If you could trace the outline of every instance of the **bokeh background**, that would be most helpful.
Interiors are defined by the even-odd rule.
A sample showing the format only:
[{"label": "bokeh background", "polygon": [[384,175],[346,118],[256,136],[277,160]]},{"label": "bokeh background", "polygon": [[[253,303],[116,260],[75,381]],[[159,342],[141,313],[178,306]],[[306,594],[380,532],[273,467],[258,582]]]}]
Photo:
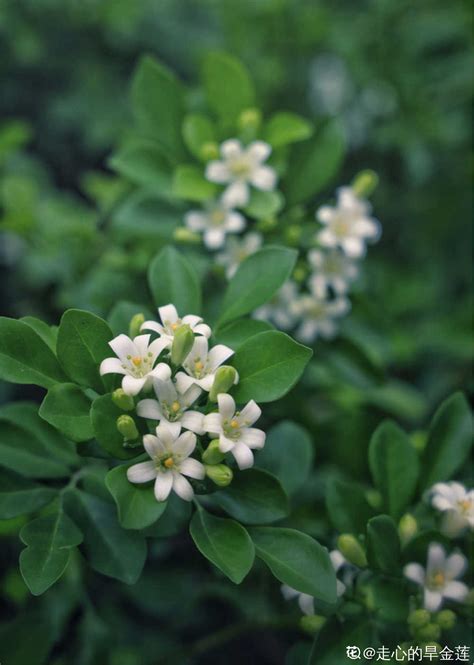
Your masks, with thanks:
[{"label": "bokeh background", "polygon": [[[201,58],[209,49],[223,49],[242,59],[255,79],[262,108],[292,110],[308,117],[337,116],[344,123],[350,147],[337,185],[346,183],[362,168],[373,168],[381,180],[373,198],[375,211],[383,226],[383,240],[371,250],[346,329],[366,353],[363,361],[331,363],[332,379],[314,366],[299,389],[304,397],[275,407],[280,416],[297,417],[316,434],[317,461],[366,479],[365,452],[369,435],[382,416],[394,416],[411,429],[421,428],[438,403],[456,388],[472,393],[471,292],[471,142],[472,60],[470,5],[463,0],[361,0],[133,0],[4,0],[0,2],[0,206],[2,314],[18,317],[32,313],[56,324],[64,307],[79,306],[105,315],[117,298],[140,290],[148,257],[146,249],[125,255],[108,244],[106,228],[126,187],[107,166],[108,155],[127,133],[130,121],[129,81],[140,55],[149,52],[175,70],[198,98],[197,79]],[[131,611],[126,622],[117,609],[114,584],[95,579],[95,593],[104,593],[99,610],[107,618],[102,624],[91,609],[80,629],[98,644],[112,625],[127,644],[148,643],[147,652],[156,648],[156,622],[164,626],[159,635],[180,635],[178,642],[200,636],[203,624],[219,624],[231,612],[223,599],[201,600],[202,588],[192,572],[181,573],[178,566],[168,574],[161,600],[154,600],[144,586],[128,592]],[[283,662],[283,645],[292,641],[271,633],[245,637],[242,649],[230,654],[217,649],[214,662],[240,663],[243,651],[260,664]],[[27,600],[13,568],[3,579],[3,604],[8,612]],[[108,655],[112,665],[154,662],[123,645]],[[183,593],[190,607],[204,609],[202,616],[187,617],[184,630],[178,625]],[[317,536],[324,527],[304,507],[300,525]],[[391,376],[383,391],[372,390],[376,371]],[[89,663],[86,647],[76,647],[77,663]],[[61,638],[81,645],[80,632]],[[58,647],[58,664],[71,662]],[[19,395],[4,386],[3,397]],[[251,603],[264,602],[252,590]],[[50,593],[51,609],[60,601]],[[325,359],[323,344],[315,359]],[[185,551],[178,552],[177,561],[186,560]],[[244,588],[238,602],[247,603]],[[23,613],[40,611],[37,604]]]}]

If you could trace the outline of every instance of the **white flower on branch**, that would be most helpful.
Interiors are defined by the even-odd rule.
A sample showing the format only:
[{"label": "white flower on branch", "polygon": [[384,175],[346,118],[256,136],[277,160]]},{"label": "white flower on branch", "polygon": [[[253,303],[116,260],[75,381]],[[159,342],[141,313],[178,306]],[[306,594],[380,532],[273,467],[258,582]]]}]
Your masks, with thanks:
[{"label": "white flower on branch", "polygon": [[312,273],[308,280],[308,284],[311,291],[319,296],[325,297],[331,287],[337,295],[343,295],[347,292],[350,284],[358,276],[358,265],[339,250],[335,249],[324,252],[315,248],[308,253],[308,261],[312,269]]},{"label": "white flower on branch", "polygon": [[253,254],[260,249],[263,243],[263,236],[257,232],[250,232],[239,238],[229,238],[226,242],[224,249],[215,256],[217,264],[224,266],[226,278],[231,279],[244,259]]},{"label": "white flower on branch", "polygon": [[431,501],[432,506],[443,513],[443,518],[441,526],[441,531],[449,537],[456,537],[467,528],[474,529],[474,490],[468,490],[459,482],[452,481],[447,483],[438,483],[433,486],[430,491]]},{"label": "white flower on branch", "polygon": [[176,378],[177,389],[184,394],[192,385],[196,385],[200,388],[206,391],[210,391],[214,382],[215,374],[217,370],[234,352],[231,348],[221,344],[216,345],[209,350],[208,341],[206,337],[197,337],[191,350],[182,365],[184,370],[177,373]]},{"label": "white flower on branch", "polygon": [[190,314],[180,318],[174,305],[169,304],[158,308],[161,323],[154,321],[145,321],[141,326],[141,330],[150,330],[157,333],[161,337],[153,343],[156,344],[156,348],[160,348],[160,352],[165,349],[170,348],[172,345],[175,333],[181,325],[188,325],[194,334],[207,338],[211,336],[211,329],[207,324],[203,323],[203,319],[198,316]]},{"label": "white flower on branch", "polygon": [[194,232],[201,232],[203,235],[203,240],[204,244],[207,248],[212,250],[221,248],[225,244],[226,234],[231,233],[237,233],[245,229],[246,223],[245,217],[240,213],[228,207],[222,202],[214,202],[203,210],[192,210],[185,214],[185,223],[188,229]]}]

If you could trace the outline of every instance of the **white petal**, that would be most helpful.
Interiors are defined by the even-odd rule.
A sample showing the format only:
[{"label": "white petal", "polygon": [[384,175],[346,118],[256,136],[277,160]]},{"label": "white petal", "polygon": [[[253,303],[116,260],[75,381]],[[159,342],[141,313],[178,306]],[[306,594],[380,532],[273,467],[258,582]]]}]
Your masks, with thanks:
[{"label": "white petal", "polygon": [[187,374],[183,372],[178,372],[175,377],[176,385],[177,389],[179,393],[185,393],[190,390],[190,389],[195,383],[195,379],[191,377]]},{"label": "white petal", "polygon": [[132,466],[127,470],[127,477],[130,482],[135,483],[144,483],[152,480],[157,476],[157,471],[154,462],[150,461],[146,461]]},{"label": "white petal", "polygon": [[319,299],[325,298],[327,292],[327,288],[328,282],[326,278],[323,274],[313,274],[308,281],[308,285],[311,292]]},{"label": "white petal", "polygon": [[310,265],[315,268],[321,268],[324,262],[324,255],[322,251],[315,249],[309,251],[307,257]]},{"label": "white petal", "polygon": [[255,449],[259,449],[263,448],[265,444],[266,434],[262,430],[254,428],[243,428],[241,431],[241,436],[240,441],[244,444],[250,448]]},{"label": "white petal", "polygon": [[333,207],[327,206],[321,206],[316,212],[316,218],[322,223],[326,224],[332,221],[334,217],[335,211]]},{"label": "white petal", "polygon": [[186,391],[182,394],[179,401],[184,406],[188,407],[195,402],[197,398],[201,395],[201,391],[202,392],[198,386],[194,384]]},{"label": "white petal", "polygon": [[266,160],[270,155],[272,150],[271,145],[263,141],[254,141],[248,146],[246,151],[248,156],[251,157],[254,162],[260,163]]},{"label": "white petal", "polygon": [[428,575],[433,571],[444,571],[445,567],[446,560],[446,556],[444,548],[440,544],[436,543],[431,543],[428,550],[427,565],[427,571]]},{"label": "white petal", "polygon": [[194,492],[190,483],[183,476],[176,472],[174,472],[172,476],[172,484],[174,492],[181,498],[187,501],[192,501],[194,494]]},{"label": "white petal", "polygon": [[340,242],[341,246],[344,251],[349,257],[354,258],[360,258],[364,256],[365,252],[365,246],[363,240],[357,237],[347,237]]},{"label": "white petal", "polygon": [[265,191],[269,191],[274,189],[276,185],[277,178],[276,173],[271,167],[267,166],[260,166],[254,170],[251,176],[250,181],[252,185],[258,189]]},{"label": "white petal", "polygon": [[229,452],[230,451],[234,448],[235,444],[235,442],[228,438],[223,434],[221,434],[219,438],[219,450],[223,453]]},{"label": "white petal", "polygon": [[164,424],[167,427],[173,441],[178,437],[181,431],[181,421],[176,421],[172,422],[168,420],[165,418],[163,418],[160,424]]},{"label": "white petal", "polygon": [[338,241],[336,237],[333,233],[329,228],[326,228],[317,233],[317,239],[320,244],[325,247],[337,247]]},{"label": "white petal", "polygon": [[452,481],[449,483],[451,491],[458,500],[462,500],[466,498],[466,489],[461,483],[454,481]]},{"label": "white petal", "polygon": [[243,151],[242,145],[240,141],[236,139],[228,139],[221,144],[220,148],[220,152],[222,156],[226,159],[231,159],[236,158],[241,156]]},{"label": "white petal", "polygon": [[157,475],[154,487],[154,491],[155,497],[159,502],[165,501],[168,497],[170,493],[171,489],[173,485],[173,476],[171,472],[162,473],[162,472]]},{"label": "white petal", "polygon": [[127,395],[136,396],[144,387],[146,382],[146,378],[137,378],[130,376],[125,376],[122,380],[122,388]]},{"label": "white petal", "polygon": [[250,195],[249,188],[246,182],[238,180],[234,182],[227,187],[223,195],[222,199],[225,205],[230,208],[244,206],[248,203]]},{"label": "white petal", "polygon": [[137,405],[137,416],[145,418],[155,420],[160,420],[164,417],[158,401],[151,399],[146,399],[140,401]]},{"label": "white petal", "polygon": [[188,457],[194,450],[196,445],[196,435],[192,432],[188,431],[183,433],[174,441],[173,446],[173,453],[178,455],[182,458]]},{"label": "white petal", "polygon": [[307,594],[302,593],[298,599],[298,603],[301,610],[304,614],[309,616],[315,614],[314,607],[314,601],[313,597]]},{"label": "white petal", "polygon": [[190,230],[195,231],[201,231],[208,227],[208,219],[206,215],[202,212],[192,210],[184,215],[185,224]]},{"label": "white petal", "polygon": [[378,239],[381,233],[381,227],[378,221],[374,219],[368,218],[361,218],[354,223],[353,228],[353,232],[358,236],[371,239],[372,241]]},{"label": "white petal", "polygon": [[205,429],[205,431],[216,436],[218,436],[222,431],[222,423],[221,416],[218,412],[205,415],[203,421],[203,426]]},{"label": "white petal", "polygon": [[219,412],[224,420],[232,418],[235,412],[236,405],[234,399],[228,394],[218,394],[218,402]]},{"label": "white petal", "polygon": [[225,241],[225,230],[221,227],[217,228],[212,228],[205,231],[203,238],[205,246],[209,249],[216,249],[222,247]]},{"label": "white petal", "polygon": [[242,410],[239,415],[238,420],[242,425],[247,426],[254,424],[261,416],[261,410],[254,400],[250,400],[247,404]]},{"label": "white petal", "polygon": [[253,454],[251,450],[244,444],[238,441],[234,446],[231,451],[235,459],[240,470],[248,469],[253,466],[254,460]]},{"label": "white petal", "polygon": [[206,179],[212,182],[223,184],[229,181],[231,177],[230,171],[225,163],[221,161],[212,161],[207,164],[205,174]]},{"label": "white petal", "polygon": [[197,460],[192,458],[187,458],[181,462],[180,467],[180,472],[185,475],[192,478],[197,479],[204,479],[205,475],[205,469],[204,465]]},{"label": "white petal", "polygon": [[282,594],[286,601],[287,600],[292,600],[292,599],[297,597],[301,593],[289,586],[285,584],[281,586],[281,590]]},{"label": "white petal", "polygon": [[145,357],[148,351],[149,344],[150,340],[150,334],[141,334],[143,335],[136,336],[133,340],[133,342],[136,347],[138,351],[138,356]]},{"label": "white petal", "polygon": [[149,372],[151,376],[162,381],[166,381],[170,378],[171,374],[171,369],[167,364],[163,363],[158,363],[158,365]]},{"label": "white petal", "polygon": [[403,570],[405,577],[414,582],[420,585],[423,585],[425,580],[425,571],[423,567],[418,563],[410,563],[405,566]]},{"label": "white petal", "polygon": [[452,600],[461,601],[465,599],[469,592],[469,588],[464,583],[457,581],[449,581],[446,585],[443,591],[443,596]]},{"label": "white petal", "polygon": [[158,308],[158,310],[162,323],[166,325],[168,324],[172,324],[177,322],[179,317],[176,309],[174,305],[170,304]]},{"label": "white petal", "polygon": [[[455,538],[469,525],[469,519],[455,510],[446,510],[444,513],[440,528],[441,533],[450,538]],[[440,500],[446,500],[440,497]]]},{"label": "white petal", "polygon": [[126,374],[126,370],[122,367],[122,363],[120,358],[109,358],[105,359],[101,362],[100,369],[100,374],[103,375],[111,373]]},{"label": "white petal", "polygon": [[168,338],[163,336],[153,341],[148,348],[148,352],[152,354],[152,362],[154,362],[157,357],[161,354],[161,352],[170,346],[170,342]]},{"label": "white petal", "polygon": [[209,392],[211,389],[214,382],[214,373],[211,373],[202,378],[203,379],[196,380],[196,384],[201,387],[204,391]]},{"label": "white petal", "polygon": [[348,562],[346,560],[345,558],[340,551],[336,549],[337,550],[332,550],[329,554],[331,561],[333,567],[336,572],[344,565]]},{"label": "white petal", "polygon": [[246,221],[243,215],[235,211],[230,211],[226,216],[224,227],[226,231],[234,233],[240,232],[244,229],[246,225]]},{"label": "white petal", "polygon": [[154,459],[163,455],[167,452],[161,441],[157,436],[150,434],[146,434],[143,438],[143,444],[146,451],[149,456]]},{"label": "white petal", "polygon": [[154,321],[150,320],[151,321],[146,321],[141,325],[140,330],[151,330],[161,335],[164,333],[164,329],[162,325]]},{"label": "white petal", "polygon": [[189,314],[182,317],[182,323],[185,324],[189,325],[192,329],[198,324],[202,322],[202,317],[195,315]]},{"label": "white petal", "polygon": [[206,430],[204,427],[204,416],[202,413],[195,411],[185,411],[180,420],[182,427],[186,429],[199,435],[204,434]]},{"label": "white petal", "polygon": [[296,337],[301,341],[307,343],[312,343],[316,338],[318,334],[319,329],[319,325],[314,321],[306,321],[296,330]]},{"label": "white petal", "polygon": [[230,348],[222,344],[218,344],[210,349],[208,356],[208,360],[210,368],[214,371],[221,365],[231,356],[234,354],[234,351]]},{"label": "white petal", "polygon": [[156,434],[162,443],[165,451],[171,452],[173,448],[174,443],[179,434],[181,430],[181,426],[179,422],[173,423],[164,420],[156,427]]},{"label": "white petal", "polygon": [[117,356],[123,361],[127,361],[127,356],[134,356],[138,355],[137,350],[132,340],[127,336],[122,333],[109,342],[109,345]]},{"label": "white petal", "polygon": [[336,581],[336,588],[337,596],[340,597],[345,593],[346,589],[346,585],[338,579]]},{"label": "white petal", "polygon": [[210,337],[212,333],[211,329],[207,324],[201,323],[197,325],[196,325],[193,330],[195,334],[201,335],[206,337],[206,339]]},{"label": "white petal", "polygon": [[442,603],[443,597],[441,593],[436,591],[432,591],[426,588],[424,590],[424,608],[430,612],[434,612],[439,609]]},{"label": "white petal", "polygon": [[467,567],[467,559],[462,555],[458,553],[454,553],[447,557],[445,567],[446,576],[451,580],[455,578],[459,577],[463,574]]}]

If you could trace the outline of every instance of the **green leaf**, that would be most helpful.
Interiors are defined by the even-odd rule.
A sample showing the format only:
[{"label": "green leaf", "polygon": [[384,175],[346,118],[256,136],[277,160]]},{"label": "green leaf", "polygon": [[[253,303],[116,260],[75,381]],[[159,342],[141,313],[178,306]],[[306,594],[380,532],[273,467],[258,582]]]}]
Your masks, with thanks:
[{"label": "green leaf", "polygon": [[148,282],[156,305],[160,306],[170,304],[174,304],[180,316],[191,314],[199,314],[201,307],[201,291],[197,275],[193,267],[183,255],[172,246],[167,246],[160,251],[150,264],[148,272]]},{"label": "green leaf", "polygon": [[54,354],[49,347],[32,327],[25,322],[0,316],[0,378],[14,383],[25,384],[36,384],[44,388],[48,388],[58,382],[62,382],[66,378]]},{"label": "green leaf", "polygon": [[192,165],[180,165],[175,170],[173,176],[171,190],[174,197],[191,201],[201,202],[208,201],[216,196],[218,188],[214,183],[208,181],[204,176],[201,169]]},{"label": "green leaf", "polygon": [[327,549],[323,547],[316,541],[307,535],[293,529],[270,527],[253,527],[248,530],[256,548],[256,553],[269,567],[276,578],[282,582],[299,591],[310,595],[322,602],[333,606],[337,601],[336,589],[336,576]]},{"label": "green leaf", "polygon": [[237,584],[241,583],[252,567],[255,553],[253,544],[246,530],[239,524],[233,520],[216,517],[199,508],[195,513],[190,524],[190,533],[196,546],[203,556],[217,567],[232,581]]},{"label": "green leaf", "polygon": [[276,112],[269,120],[264,129],[263,139],[275,148],[306,139],[312,135],[314,129],[312,123],[294,113],[288,112]]},{"label": "green leaf", "polygon": [[30,326],[41,338],[49,347],[55,355],[56,351],[57,327],[50,326],[41,320],[31,316],[25,316],[19,320]]},{"label": "green leaf", "polygon": [[371,581],[368,587],[374,612],[376,613],[377,619],[392,623],[406,623],[409,610],[409,599],[404,586],[398,581],[393,581],[379,578]]},{"label": "green leaf", "polygon": [[81,442],[89,440],[94,436],[90,419],[90,412],[91,402],[77,385],[68,383],[64,383],[51,387],[43,401],[39,410],[39,415],[51,425],[57,429],[68,438],[76,442]]},{"label": "green leaf", "polygon": [[123,465],[115,468],[108,472],[105,481],[106,485],[112,496],[117,506],[119,521],[123,528],[128,529],[143,529],[149,526],[158,520],[164,512],[167,505],[167,502],[158,502],[154,495],[153,487],[148,485],[132,484],[127,478],[127,470],[128,466]]},{"label": "green leaf", "polygon": [[290,276],[297,258],[297,254],[295,250],[282,247],[276,247],[267,246],[246,258],[240,265],[235,274],[229,283],[224,296],[219,322],[219,326],[247,314],[268,301],[278,290]]},{"label": "green leaf", "polygon": [[152,141],[138,140],[129,143],[116,153],[109,160],[109,166],[121,175],[127,178],[134,183],[152,189],[155,194],[169,192],[171,185],[173,167],[162,147]]},{"label": "green leaf", "polygon": [[447,480],[464,465],[472,446],[472,414],[466,399],[462,393],[457,392],[443,402],[434,415],[430,428],[427,444],[423,452],[421,463],[423,471],[420,478],[423,488],[427,488],[437,482]]},{"label": "green leaf", "polygon": [[122,333],[128,334],[129,326],[131,320],[135,315],[140,313],[144,315],[145,320],[149,320],[153,318],[154,314],[147,307],[127,301],[120,301],[115,304],[108,316],[107,321],[114,335],[117,336]]},{"label": "green leaf", "polygon": [[60,504],[57,511],[53,514],[38,518],[26,524],[20,532],[20,538],[28,547],[20,553],[20,571],[28,587],[33,595],[41,595],[60,578],[68,565],[70,554],[70,549],[82,543],[82,534],[74,523],[64,512]]},{"label": "green leaf", "polygon": [[345,533],[349,533],[360,534],[365,532],[367,521],[374,516],[374,510],[367,501],[364,489],[356,484],[343,481],[338,479],[334,479],[328,484],[326,496],[328,513],[335,528],[339,531]]},{"label": "green leaf", "polygon": [[268,431],[265,446],[258,454],[256,461],[257,466],[270,472],[276,476],[287,493],[291,495],[304,485],[312,467],[314,454],[311,436],[302,426],[290,421],[282,421]]},{"label": "green leaf", "polygon": [[134,243],[140,240],[145,243],[154,243],[157,249],[166,241],[172,239],[174,231],[182,222],[182,215],[175,203],[158,199],[151,191],[139,190],[129,196],[113,213],[112,226],[115,237],[123,243],[130,241]]},{"label": "green leaf", "polygon": [[39,510],[53,500],[57,493],[55,489],[43,486],[25,479],[18,475],[4,470],[0,470],[0,519],[5,520],[11,519],[20,515],[25,515]]},{"label": "green leaf", "polygon": [[400,541],[396,525],[392,519],[386,515],[378,515],[368,521],[367,528],[367,538],[366,540],[368,561],[371,568],[393,576],[400,570],[400,554],[401,548]]},{"label": "green leaf", "polygon": [[218,52],[210,52],[204,60],[202,74],[208,105],[219,117],[223,124],[228,125],[233,123],[242,111],[255,105],[255,93],[253,84],[247,71],[241,62],[226,53]]},{"label": "green leaf", "polygon": [[136,456],[142,452],[142,448],[128,448],[124,447],[124,439],[117,429],[116,422],[118,417],[125,413],[116,406],[112,399],[112,394],[106,394],[95,399],[91,406],[90,416],[94,435],[102,448],[112,456],[117,458],[126,460]]},{"label": "green leaf", "polygon": [[233,357],[232,362],[239,374],[239,382],[233,390],[233,394],[237,402],[245,402],[252,399],[258,402],[269,402],[278,399],[287,393],[299,379],[311,357],[312,350],[298,343],[286,334],[278,331],[270,331],[260,333],[252,337],[242,344]]},{"label": "green leaf", "polygon": [[419,471],[419,462],[417,453],[409,438],[401,428],[391,421],[385,421],[377,429],[372,436],[369,447],[369,464],[374,482],[382,495],[387,512],[395,519],[399,519],[410,502],[413,498],[416,488]]},{"label": "green leaf", "polygon": [[181,126],[184,113],[184,92],[181,84],[169,69],[149,56],[145,56],[141,60],[132,80],[132,105],[136,117],[146,134],[151,138],[158,140],[171,155],[178,156],[182,153]]},{"label": "green leaf", "polygon": [[249,202],[243,211],[249,216],[258,219],[267,219],[272,217],[278,213],[284,206],[284,198],[280,192],[276,191],[264,191],[253,189],[250,198]]},{"label": "green leaf", "polygon": [[115,506],[83,491],[75,489],[65,492],[65,504],[68,512],[79,526],[84,535],[84,541],[82,547],[91,566],[98,572],[126,583],[133,584],[138,580],[145,562],[147,549],[144,538],[138,532],[123,529],[118,522]]},{"label": "green leaf", "polygon": [[220,507],[237,520],[246,524],[265,524],[274,522],[283,518],[287,515],[289,510],[287,497],[278,480],[271,474],[265,471],[256,469],[250,469],[236,474],[231,485],[224,489],[214,493],[213,497]]},{"label": "green leaf", "polygon": [[216,331],[216,342],[224,344],[235,350],[236,350],[251,337],[261,332],[273,330],[273,326],[269,322],[253,319],[239,319],[223,326]]},{"label": "green leaf", "polygon": [[192,114],[185,117],[182,130],[185,143],[191,154],[199,160],[203,160],[202,147],[207,143],[216,142],[216,133],[214,125],[208,117],[201,114]]},{"label": "green leaf", "polygon": [[330,120],[318,129],[313,137],[293,147],[290,156],[287,169],[287,176],[283,185],[283,190],[289,206],[300,203],[316,195],[330,182],[337,172],[341,164],[344,154],[345,143],[343,131],[337,120]]},{"label": "green leaf", "polygon": [[107,323],[97,316],[89,312],[76,309],[70,309],[63,314],[59,327],[57,345],[58,358],[66,373],[72,381],[84,386],[93,388],[100,393],[104,392],[103,382],[99,373],[99,367],[102,360],[112,355],[108,342],[112,339],[112,333]]},{"label": "green leaf", "polygon": [[190,502],[184,501],[174,493],[171,493],[166,503],[166,509],[160,519],[153,524],[142,531],[143,535],[147,537],[158,538],[168,538],[176,535],[182,531],[188,524],[191,517],[192,506]]}]

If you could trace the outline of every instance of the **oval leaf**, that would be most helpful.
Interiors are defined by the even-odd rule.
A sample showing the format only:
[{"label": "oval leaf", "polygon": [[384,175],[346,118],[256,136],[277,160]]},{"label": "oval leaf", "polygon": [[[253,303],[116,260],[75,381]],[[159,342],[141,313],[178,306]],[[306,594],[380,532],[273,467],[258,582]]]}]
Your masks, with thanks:
[{"label": "oval leaf", "polygon": [[43,401],[39,410],[39,414],[44,420],[57,429],[68,438],[76,442],[81,442],[89,440],[94,436],[90,419],[90,412],[91,402],[77,385],[68,383],[64,383],[51,387]]},{"label": "oval leaf", "polygon": [[366,541],[367,549],[367,556],[370,567],[374,569],[393,576],[399,571],[401,546],[397,528],[393,520],[388,515],[379,515],[369,520],[367,527],[367,537]]},{"label": "oval leaf", "polygon": [[253,84],[247,71],[241,62],[226,53],[218,52],[212,52],[207,55],[203,64],[203,80],[209,107],[219,116],[223,124],[229,125],[237,118],[241,111],[253,106],[255,102],[255,93]]},{"label": "oval leaf", "polygon": [[201,293],[198,279],[193,267],[183,255],[172,246],[167,246],[157,255],[150,265],[148,273],[148,282],[156,305],[160,306],[173,303],[182,317],[188,314],[199,314],[201,309]]},{"label": "oval leaf", "polygon": [[38,484],[25,479],[18,475],[4,470],[0,470],[0,519],[5,520],[11,519],[20,515],[25,515],[39,510],[53,500],[57,493],[55,489],[44,487]]},{"label": "oval leaf", "polygon": [[112,496],[117,506],[118,516],[121,525],[126,529],[143,529],[149,526],[158,520],[166,509],[167,503],[157,501],[154,494],[153,487],[149,485],[132,484],[127,478],[127,466],[119,466],[108,472],[105,481],[106,485]]}]

